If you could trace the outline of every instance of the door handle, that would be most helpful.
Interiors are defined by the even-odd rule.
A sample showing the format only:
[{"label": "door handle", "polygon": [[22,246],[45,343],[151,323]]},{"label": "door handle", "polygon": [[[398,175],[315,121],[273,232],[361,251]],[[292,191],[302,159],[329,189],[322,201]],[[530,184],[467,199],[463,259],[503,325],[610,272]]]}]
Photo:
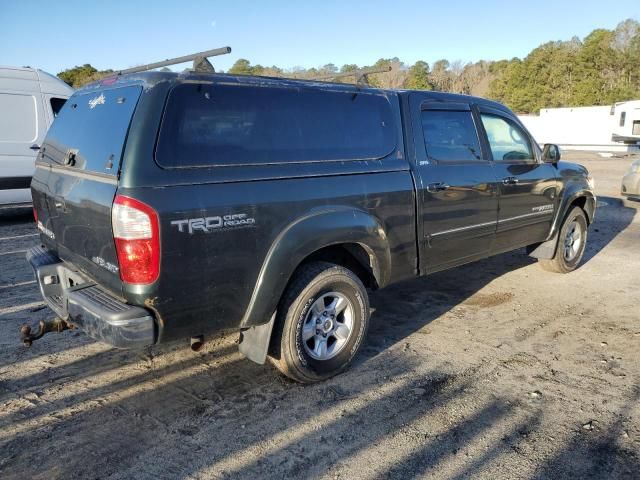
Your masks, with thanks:
[{"label": "door handle", "polygon": [[427,185],[427,191],[430,192],[434,193],[435,192],[444,191],[450,188],[450,185],[446,183],[442,182],[438,182],[436,183],[432,183]]},{"label": "door handle", "polygon": [[36,151],[40,149],[40,146],[37,144],[32,144],[29,148],[32,150]]},{"label": "door handle", "polygon": [[505,177],[502,181],[503,184],[506,185],[514,185],[519,183],[519,181],[517,177],[509,176],[511,177]]}]

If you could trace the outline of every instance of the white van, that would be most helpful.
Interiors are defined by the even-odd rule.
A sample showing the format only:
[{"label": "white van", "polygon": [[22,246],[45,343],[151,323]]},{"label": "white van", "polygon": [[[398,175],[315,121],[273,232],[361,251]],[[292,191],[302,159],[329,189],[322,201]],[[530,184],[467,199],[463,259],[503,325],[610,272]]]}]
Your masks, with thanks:
[{"label": "white van", "polygon": [[61,80],[41,70],[32,68],[0,67],[0,206],[6,205],[27,204],[31,203],[30,184],[38,149],[57,113],[65,102],[73,94],[73,89]]}]

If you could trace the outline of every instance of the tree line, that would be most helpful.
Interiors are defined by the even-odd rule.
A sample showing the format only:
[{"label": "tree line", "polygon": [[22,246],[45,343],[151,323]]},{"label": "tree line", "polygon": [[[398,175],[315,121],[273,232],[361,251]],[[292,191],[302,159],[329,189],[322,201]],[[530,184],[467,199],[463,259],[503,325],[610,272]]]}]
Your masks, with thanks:
[{"label": "tree line", "polygon": [[[369,84],[383,88],[401,88],[442,91],[475,95],[490,98],[504,103],[517,112],[531,113],[547,107],[606,105],[621,101],[640,98],[640,22],[628,18],[612,30],[596,29],[583,39],[575,37],[567,41],[551,41],[537,47],[524,58],[466,63],[459,61],[438,60],[431,65],[425,61],[418,61],[409,66],[397,58],[382,58],[372,65],[362,66],[346,64],[339,67],[333,64],[307,69],[298,67],[287,69],[275,66],[252,65],[248,59],[238,59],[227,73],[309,79],[366,68],[391,67],[391,71],[369,75]],[[100,71],[88,64],[57,73],[60,78],[75,88],[113,73],[113,69]],[[351,82],[351,78],[343,78],[338,81]]]}]

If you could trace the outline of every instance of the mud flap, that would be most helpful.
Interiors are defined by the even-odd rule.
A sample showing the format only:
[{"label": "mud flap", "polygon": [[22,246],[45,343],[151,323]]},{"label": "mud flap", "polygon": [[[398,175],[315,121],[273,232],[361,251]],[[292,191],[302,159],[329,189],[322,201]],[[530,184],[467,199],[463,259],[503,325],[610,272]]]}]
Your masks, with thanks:
[{"label": "mud flap", "polygon": [[538,244],[529,245],[526,249],[526,253],[530,256],[539,259],[552,259],[555,254],[558,242],[558,232],[549,240]]},{"label": "mud flap", "polygon": [[245,357],[259,364],[265,363],[270,341],[272,331],[275,321],[275,312],[269,322],[262,325],[251,327],[242,331],[240,335],[239,350]]}]

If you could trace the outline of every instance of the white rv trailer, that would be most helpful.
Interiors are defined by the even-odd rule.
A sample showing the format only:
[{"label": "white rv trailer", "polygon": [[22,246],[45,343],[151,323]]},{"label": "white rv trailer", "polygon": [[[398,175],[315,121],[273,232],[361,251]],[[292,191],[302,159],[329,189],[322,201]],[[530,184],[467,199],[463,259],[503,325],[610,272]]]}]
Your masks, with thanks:
[{"label": "white rv trailer", "polygon": [[0,67],[0,206],[29,204],[31,201],[30,186],[36,155],[48,129],[61,107],[72,94],[74,90],[61,80],[41,70],[24,67]]},{"label": "white rv trailer", "polygon": [[640,100],[617,103],[612,106],[572,107],[540,109],[539,115],[519,115],[520,119],[540,144],[551,143],[559,145],[562,149],[573,150],[591,150],[601,152],[622,152],[634,153],[640,151]]},{"label": "white rv trailer", "polygon": [[630,101],[617,103],[611,107],[611,113],[614,117],[614,128],[612,136],[612,141],[619,142],[626,144],[636,144],[640,143],[640,100],[635,101]]}]

